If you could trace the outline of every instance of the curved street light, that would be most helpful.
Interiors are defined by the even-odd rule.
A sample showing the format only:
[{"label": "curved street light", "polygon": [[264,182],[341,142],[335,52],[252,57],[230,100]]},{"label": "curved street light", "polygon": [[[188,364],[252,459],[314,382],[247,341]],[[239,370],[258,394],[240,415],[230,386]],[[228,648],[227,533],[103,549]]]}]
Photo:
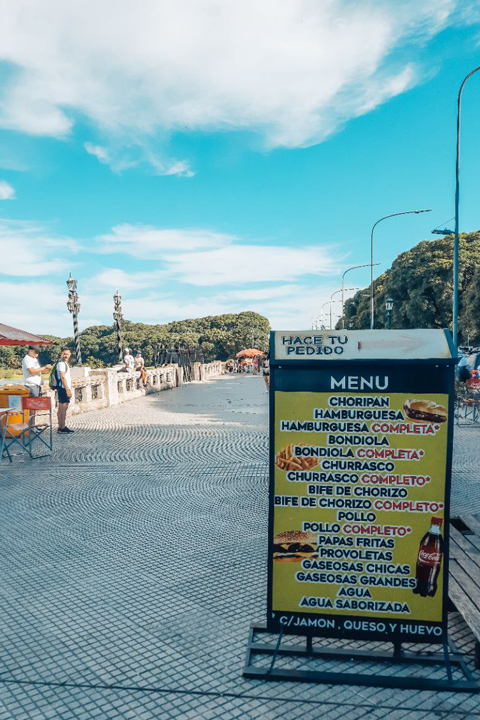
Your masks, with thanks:
[{"label": "curved street light", "polygon": [[[344,279],[346,274],[352,270],[371,266],[369,263],[353,266],[344,271],[342,275],[342,329],[345,329],[344,306],[344,294],[345,290],[344,285]],[[373,265],[377,266],[382,263],[376,263]]]},{"label": "curved street light", "polygon": [[458,317],[459,283],[459,209],[460,187],[460,135],[461,113],[461,100],[464,87],[468,79],[480,69],[480,65],[471,71],[464,79],[459,90],[457,102],[457,132],[456,155],[456,178],[455,201],[455,227],[453,269],[453,342],[456,352],[458,348]]},{"label": "curved street light", "polygon": [[343,318],[344,295],[345,291],[359,290],[361,288],[356,287],[348,288],[344,288],[343,283],[343,275],[342,277],[342,288],[333,292],[331,296],[330,303],[330,331],[332,328],[332,302],[338,302],[338,300],[333,300],[334,295],[339,294],[337,293],[342,293],[341,304],[342,302],[342,316]]},{"label": "curved street light", "polygon": [[[320,309],[319,318],[320,316],[320,323],[322,327],[324,325],[323,320],[323,308],[331,302],[328,299],[327,301],[323,303]],[[323,329],[323,327],[320,328]]]},{"label": "curved street light", "polygon": [[383,217],[376,221],[371,230],[371,260],[370,264],[371,268],[370,302],[370,329],[374,329],[374,273],[373,269],[374,265],[374,230],[379,223],[390,218],[408,214],[418,214],[426,212],[431,212],[431,209],[421,209],[419,210],[407,211],[391,214]]}]

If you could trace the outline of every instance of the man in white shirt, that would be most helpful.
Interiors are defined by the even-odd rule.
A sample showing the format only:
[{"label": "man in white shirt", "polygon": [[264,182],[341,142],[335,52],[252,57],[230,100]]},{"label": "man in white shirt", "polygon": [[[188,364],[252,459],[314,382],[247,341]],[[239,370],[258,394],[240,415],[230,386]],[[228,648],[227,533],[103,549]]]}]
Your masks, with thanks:
[{"label": "man in white shirt", "polygon": [[133,374],[135,361],[130,349],[129,348],[125,348],[124,355],[124,368],[131,374]]},{"label": "man in white shirt", "polygon": [[51,365],[40,366],[39,359],[38,361],[39,352],[37,348],[33,346],[29,346],[27,354],[23,359],[22,364],[22,368],[25,386],[28,388],[32,397],[39,397],[41,393],[41,386],[42,384],[41,373],[50,371]]},{"label": "man in white shirt", "polygon": [[72,385],[69,361],[71,354],[69,347],[63,347],[61,351],[61,355],[60,359],[57,363],[56,370],[57,381],[58,407],[57,415],[58,419],[58,426],[57,433],[64,434],[69,434],[75,432],[71,429],[66,427],[66,416],[72,393]]}]

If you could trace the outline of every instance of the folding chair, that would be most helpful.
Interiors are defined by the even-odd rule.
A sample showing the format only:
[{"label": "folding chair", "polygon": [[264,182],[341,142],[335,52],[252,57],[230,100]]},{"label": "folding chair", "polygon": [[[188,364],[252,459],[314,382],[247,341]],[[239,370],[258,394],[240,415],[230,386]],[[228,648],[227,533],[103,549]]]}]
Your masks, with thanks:
[{"label": "folding chair", "polygon": [[12,462],[12,458],[8,447],[5,447],[6,432],[5,429],[8,424],[9,414],[12,410],[9,408],[4,409],[0,409],[0,434],[1,438],[0,447],[0,460],[4,458],[4,452],[8,458],[10,462]]},{"label": "folding chair", "polygon": [[[22,411],[35,411],[35,415],[30,415],[28,434],[28,450],[31,458],[33,459],[32,448],[33,443],[38,440],[52,453],[53,447],[53,429],[52,406],[52,401],[50,397],[22,397]],[[38,423],[38,419],[46,416],[47,421]]]},{"label": "folding chair", "polygon": [[[21,405],[23,420],[21,423],[6,423],[4,429],[4,447],[9,454],[9,448],[16,443],[20,445],[30,456],[33,460],[32,446],[37,439],[51,451],[53,450],[52,406],[50,397],[21,397]],[[38,418],[48,414],[49,422],[37,422]],[[30,415],[28,422],[26,422],[26,411],[36,413]]]}]

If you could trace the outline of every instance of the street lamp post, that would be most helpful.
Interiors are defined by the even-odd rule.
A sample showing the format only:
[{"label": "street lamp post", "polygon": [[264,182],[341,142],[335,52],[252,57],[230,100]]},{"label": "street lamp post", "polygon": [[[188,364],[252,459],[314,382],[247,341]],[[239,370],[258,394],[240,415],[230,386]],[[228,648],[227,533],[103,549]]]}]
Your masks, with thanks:
[{"label": "street lamp post", "polygon": [[393,308],[394,302],[392,298],[387,298],[385,302],[385,306],[387,315],[387,329],[391,329],[391,319]]},{"label": "street lamp post", "polygon": [[329,302],[330,307],[329,312],[329,329],[332,330],[332,322],[333,324],[332,315],[332,304],[335,302],[339,302],[339,300],[333,300],[333,294],[335,294],[340,291],[335,291],[335,293],[334,293],[333,293]]},{"label": "street lamp post", "polygon": [[[345,275],[352,270],[371,266],[369,262],[368,264],[363,264],[351,267],[344,271],[342,275],[342,329],[345,329],[344,306],[344,292],[345,294],[344,281]],[[381,264],[379,263],[375,263],[375,267]]]},{"label": "street lamp post", "polygon": [[74,337],[76,349],[76,355],[77,365],[82,366],[82,360],[79,335],[78,321],[78,317],[81,307],[77,291],[77,282],[73,277],[72,279],[71,272],[67,281],[66,282],[68,289],[68,295],[67,308],[73,317]]},{"label": "street lamp post", "polygon": [[117,354],[118,362],[121,363],[123,359],[123,352],[121,332],[121,322],[123,319],[121,303],[122,302],[122,298],[117,288],[115,295],[113,296],[114,302],[114,309],[113,316],[115,323],[117,334]]},{"label": "street lamp post", "polygon": [[455,227],[453,269],[453,342],[456,352],[458,348],[458,323],[459,289],[459,211],[460,189],[460,136],[461,114],[461,100],[464,87],[468,79],[480,69],[480,65],[471,71],[464,79],[459,90],[457,102],[457,131],[456,154],[456,173],[455,206]]},{"label": "street lamp post", "polygon": [[426,212],[431,212],[431,209],[425,209],[426,210],[403,211],[405,212],[396,213],[385,216],[379,219],[373,226],[371,232],[371,260],[370,264],[371,270],[370,299],[370,329],[374,329],[374,270],[373,272],[374,264],[374,230],[379,223],[390,218],[408,214],[418,214]]},{"label": "street lamp post", "polygon": [[[331,296],[330,303],[330,329],[332,329],[332,302],[339,302],[333,300],[333,296],[341,292],[342,294],[342,300],[341,298],[342,306],[342,318],[343,316],[344,295],[345,291],[351,291],[360,289],[358,287],[350,288],[344,288],[343,283],[343,276],[342,279],[342,288],[333,292]],[[344,324],[343,322],[343,326],[344,328]]]},{"label": "street lamp post", "polygon": [[319,329],[323,329],[323,325],[325,324],[323,321],[323,308],[331,301],[327,301],[323,303],[320,309],[320,320],[321,328]]}]

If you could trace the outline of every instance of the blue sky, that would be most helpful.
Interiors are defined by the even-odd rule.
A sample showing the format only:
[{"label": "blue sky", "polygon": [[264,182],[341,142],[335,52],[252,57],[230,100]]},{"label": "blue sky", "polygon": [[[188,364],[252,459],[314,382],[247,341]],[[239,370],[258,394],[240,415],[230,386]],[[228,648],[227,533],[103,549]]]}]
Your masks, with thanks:
[{"label": "blue sky", "polygon": [[[433,212],[385,221],[377,230],[376,258],[386,270],[398,253],[431,236],[430,230],[453,216],[456,93],[462,78],[480,62],[480,17],[474,3],[445,0],[410,2],[335,0],[255,0],[144,1],[135,8],[125,0],[65,4],[59,0],[0,2],[3,20],[0,33],[0,321],[34,331],[64,335],[72,333],[64,283],[70,270],[77,279],[82,305],[81,326],[112,322],[113,296],[117,286],[124,299],[124,315],[130,320],[154,323],[218,313],[255,310],[267,316],[275,328],[308,328],[322,305],[340,285],[340,275],[348,266],[369,262],[370,226],[383,214],[430,207]],[[461,230],[479,230],[478,196],[480,73],[466,87],[463,106]],[[351,272],[349,285],[367,286],[369,269]]]}]

